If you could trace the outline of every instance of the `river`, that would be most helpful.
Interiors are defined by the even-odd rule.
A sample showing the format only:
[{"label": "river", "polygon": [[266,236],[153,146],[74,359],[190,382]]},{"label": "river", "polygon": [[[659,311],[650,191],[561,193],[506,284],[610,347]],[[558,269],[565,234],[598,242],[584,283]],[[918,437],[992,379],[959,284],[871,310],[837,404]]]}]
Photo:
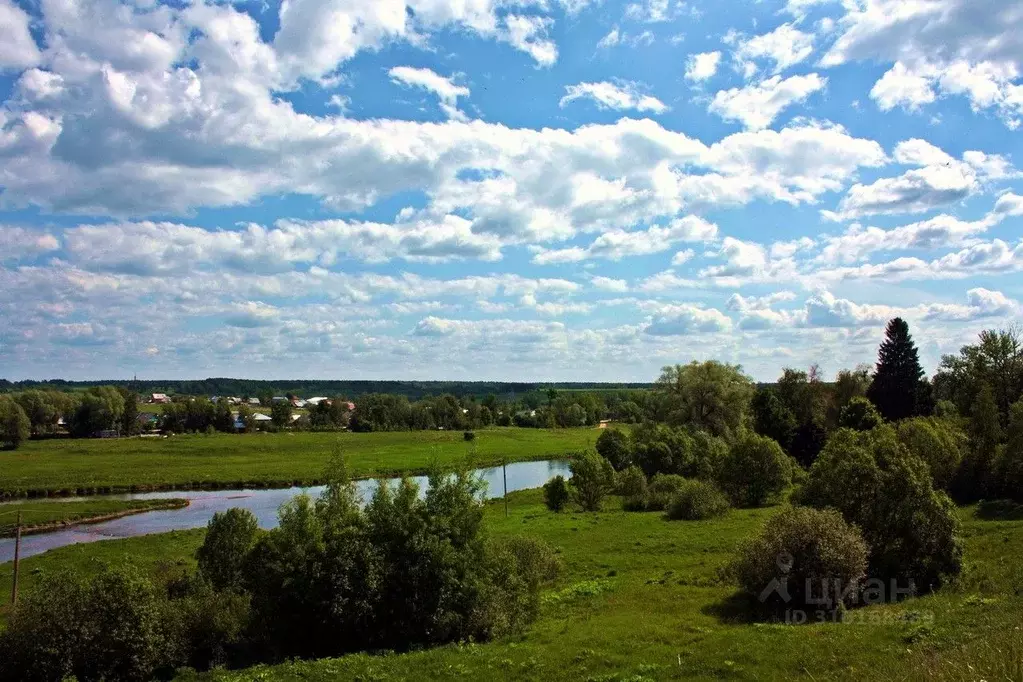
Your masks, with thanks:
[{"label": "river", "polygon": [[[292,497],[303,492],[316,496],[323,490],[323,486],[310,488],[248,489],[205,491],[179,490],[89,497],[88,500],[107,499],[129,500],[136,499],[189,499],[189,506],[181,509],[149,511],[95,524],[79,524],[53,532],[23,536],[21,543],[21,557],[25,558],[68,545],[205,527],[214,513],[237,507],[248,509],[255,515],[261,527],[269,529],[277,525],[277,511],[280,505]],[[568,477],[569,466],[564,459],[507,464],[507,488],[509,492],[539,487],[558,474]],[[502,467],[477,469],[487,483],[489,497],[500,497],[503,491]],[[0,564],[14,559],[14,538],[1,538],[0,543]],[[365,500],[369,498],[379,479],[368,479],[356,483]],[[425,487],[427,477],[415,477],[421,487]],[[35,499],[32,503],[47,504],[49,499]],[[76,498],[49,498],[55,501],[68,501]]]}]

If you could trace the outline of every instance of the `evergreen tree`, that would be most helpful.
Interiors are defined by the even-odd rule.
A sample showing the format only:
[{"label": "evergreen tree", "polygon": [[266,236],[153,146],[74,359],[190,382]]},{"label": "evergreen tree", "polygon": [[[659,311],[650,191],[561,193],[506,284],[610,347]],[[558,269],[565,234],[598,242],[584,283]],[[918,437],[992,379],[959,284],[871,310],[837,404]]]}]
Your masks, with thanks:
[{"label": "evergreen tree", "polygon": [[920,398],[924,389],[921,388],[924,372],[919,361],[917,349],[909,332],[908,324],[900,318],[894,318],[887,324],[885,341],[880,345],[877,368],[871,384],[867,391],[867,396],[876,406],[881,414],[886,420],[895,421],[921,414]]}]

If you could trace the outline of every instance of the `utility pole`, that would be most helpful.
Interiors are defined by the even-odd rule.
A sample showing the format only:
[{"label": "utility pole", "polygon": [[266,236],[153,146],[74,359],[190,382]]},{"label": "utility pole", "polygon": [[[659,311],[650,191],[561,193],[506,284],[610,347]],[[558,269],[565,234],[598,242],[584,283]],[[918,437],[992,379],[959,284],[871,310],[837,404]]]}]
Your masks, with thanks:
[{"label": "utility pole", "polygon": [[16,535],[15,550],[13,566],[13,579],[11,600],[12,606],[17,605],[18,592],[19,570],[20,546],[22,523],[22,512],[19,511],[17,520]]},{"label": "utility pole", "polygon": [[505,458],[502,463],[503,474],[504,492],[504,502],[506,519],[509,515],[508,502],[507,493],[508,495],[507,484],[507,478],[506,471],[507,459]]}]

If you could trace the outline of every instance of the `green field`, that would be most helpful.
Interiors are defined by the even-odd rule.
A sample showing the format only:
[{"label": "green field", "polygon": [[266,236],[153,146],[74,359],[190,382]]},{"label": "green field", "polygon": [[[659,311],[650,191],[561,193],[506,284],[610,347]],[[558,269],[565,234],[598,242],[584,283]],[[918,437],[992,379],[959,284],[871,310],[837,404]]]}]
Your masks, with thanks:
[{"label": "green field", "polygon": [[473,443],[464,442],[462,432],[438,431],[359,433],[324,433],[302,432],[240,434],[180,435],[164,438],[82,439],[54,439],[25,442],[18,450],[0,452],[0,494],[15,495],[44,492],[85,494],[130,489],[150,489],[191,486],[202,487],[277,486],[314,483],[323,476],[324,467],[336,444],[340,443],[356,478],[407,472],[423,472],[434,462],[447,465],[462,461],[471,451],[480,465],[495,464],[504,459],[516,461],[558,458],[592,445],[600,431],[592,428],[544,430],[509,427],[479,430]]},{"label": "green field", "polygon": [[98,499],[83,501],[33,500],[12,502],[0,504],[0,537],[9,537],[15,534],[19,511],[23,519],[23,532],[29,533],[52,529],[56,526],[93,520],[104,520],[115,515],[125,515],[157,508],[163,508],[185,504],[185,500],[109,500]]},{"label": "green field", "polygon": [[[976,521],[971,509],[963,509],[967,566],[960,585],[933,596],[853,611],[850,623],[795,626],[747,622],[730,600],[734,590],[717,579],[717,568],[727,562],[738,539],[754,531],[779,508],[734,511],[721,520],[698,522],[667,522],[658,513],[549,513],[535,490],[511,495],[511,515],[506,520],[501,503],[490,504],[487,523],[495,534],[527,533],[541,537],[558,547],[565,564],[563,576],[546,597],[542,616],[525,635],[479,645],[449,646],[411,654],[380,656],[361,655],[209,674],[200,679],[221,681],[276,680],[325,681],[343,679],[386,680],[458,679],[473,680],[628,680],[693,679],[776,680],[884,679],[889,680],[1023,680],[1023,567],[1017,559],[1023,551],[1023,522]],[[102,563],[135,559],[161,574],[189,567],[202,530],[64,548],[24,561],[27,586],[42,574],[65,567],[92,572]],[[10,565],[0,566],[0,595],[9,589]]]}]

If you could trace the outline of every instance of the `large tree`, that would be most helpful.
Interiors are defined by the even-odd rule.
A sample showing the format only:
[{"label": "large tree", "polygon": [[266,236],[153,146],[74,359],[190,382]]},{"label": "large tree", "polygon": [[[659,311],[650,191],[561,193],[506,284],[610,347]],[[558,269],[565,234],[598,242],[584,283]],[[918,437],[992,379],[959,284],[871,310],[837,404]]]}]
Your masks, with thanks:
[{"label": "large tree", "polygon": [[877,367],[870,386],[867,391],[867,396],[877,407],[885,419],[892,421],[919,415],[919,400],[924,372],[920,364],[917,349],[909,332],[908,324],[902,319],[897,317],[889,322],[886,329],[886,337],[880,346]]},{"label": "large tree", "polygon": [[656,384],[656,388],[665,399],[668,415],[668,421],[677,425],[687,425],[727,439],[733,438],[745,422],[754,390],[752,380],[742,372],[741,366],[709,361],[701,363],[694,361],[686,365],[665,366]]},{"label": "large tree", "polygon": [[987,330],[981,333],[977,344],[963,346],[958,355],[947,355],[943,357],[934,381],[934,389],[937,399],[953,401],[962,415],[970,414],[983,385],[989,386],[998,409],[1002,428],[1008,427],[1010,406],[1023,396],[1023,339],[1018,328],[1010,328],[1005,330]]}]

